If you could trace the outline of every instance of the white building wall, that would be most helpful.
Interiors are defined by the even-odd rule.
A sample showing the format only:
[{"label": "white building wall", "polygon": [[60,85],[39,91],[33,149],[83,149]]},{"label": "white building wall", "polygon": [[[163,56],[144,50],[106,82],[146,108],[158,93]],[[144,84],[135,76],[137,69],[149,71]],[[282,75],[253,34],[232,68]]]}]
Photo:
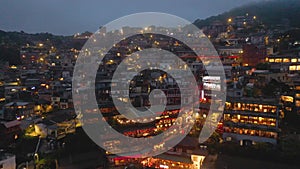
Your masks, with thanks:
[{"label": "white building wall", "polygon": [[16,162],[14,154],[13,156],[7,156],[7,158],[1,161],[0,162],[0,166],[4,169],[16,169]]}]

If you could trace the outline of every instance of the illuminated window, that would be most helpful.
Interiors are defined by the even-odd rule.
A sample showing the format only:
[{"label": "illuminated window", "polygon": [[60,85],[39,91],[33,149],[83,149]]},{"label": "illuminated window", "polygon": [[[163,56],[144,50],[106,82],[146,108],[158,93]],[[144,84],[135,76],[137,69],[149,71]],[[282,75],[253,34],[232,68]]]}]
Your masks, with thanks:
[{"label": "illuminated window", "polygon": [[300,65],[298,65],[297,68],[297,70],[300,70]]},{"label": "illuminated window", "polygon": [[276,59],[275,60],[276,63],[281,63],[282,61],[282,59],[280,58]]},{"label": "illuminated window", "polygon": [[295,105],[298,107],[300,107],[300,101],[298,100],[297,99]]},{"label": "illuminated window", "polygon": [[300,98],[300,93],[297,93],[295,96],[295,97]]},{"label": "illuminated window", "polygon": [[224,104],[226,104],[226,108],[230,108],[231,107],[231,103],[227,102]]},{"label": "illuminated window", "polygon": [[292,109],[293,108],[289,107],[284,108],[288,111],[292,111]]},{"label": "illuminated window", "polygon": [[274,62],[274,59],[269,59],[269,62]]},{"label": "illuminated window", "polygon": [[289,70],[291,71],[295,71],[296,70],[296,66],[289,66]]},{"label": "illuminated window", "polygon": [[297,58],[295,58],[291,59],[291,61],[292,63],[296,63],[297,62]]},{"label": "illuminated window", "polygon": [[224,120],[230,120],[230,115],[228,114],[224,114]]},{"label": "illuminated window", "polygon": [[283,61],[285,63],[289,63],[290,61],[290,59],[286,58],[284,58]]},{"label": "illuminated window", "polygon": [[293,103],[294,102],[294,98],[290,96],[281,96],[281,99],[286,102],[290,102]]}]

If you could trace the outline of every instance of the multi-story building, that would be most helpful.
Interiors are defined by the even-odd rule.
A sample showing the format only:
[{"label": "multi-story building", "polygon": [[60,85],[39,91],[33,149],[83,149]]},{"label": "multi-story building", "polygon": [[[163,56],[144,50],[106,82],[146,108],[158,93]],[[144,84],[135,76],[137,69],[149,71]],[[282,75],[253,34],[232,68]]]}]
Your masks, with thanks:
[{"label": "multi-story building", "polygon": [[0,145],[6,145],[11,143],[16,139],[18,138],[21,132],[21,130],[20,126],[21,122],[16,120],[12,121],[1,121],[0,124],[0,135],[1,139],[0,141]]},{"label": "multi-story building", "polygon": [[196,138],[190,137],[186,137],[177,145],[168,151],[162,154],[152,157],[145,159],[141,162],[143,166],[159,168],[179,169],[184,168],[194,169],[198,169],[202,168],[202,165],[208,153],[206,149],[206,146],[202,145],[199,145],[198,141]]},{"label": "multi-story building", "polygon": [[44,58],[45,58],[48,52],[47,47],[42,43],[38,43],[38,44],[34,46],[30,46],[29,44],[25,46],[22,46],[20,51],[20,55],[21,61],[26,67],[31,67],[37,64],[38,63],[44,62]]},{"label": "multi-story building", "polygon": [[34,113],[34,105],[33,103],[25,102],[11,102],[6,104],[5,103],[3,110],[3,119],[8,120],[15,120],[15,119],[19,120],[32,116]]},{"label": "multi-story building", "polygon": [[282,72],[271,72],[268,70],[256,70],[252,72],[252,76],[259,81],[261,82],[259,83],[269,83],[273,80],[276,80],[278,82],[288,84],[292,84],[292,80],[288,75],[288,73]]},{"label": "multi-story building", "polygon": [[263,63],[267,55],[267,50],[265,46],[258,46],[251,44],[247,44],[243,46],[243,50],[242,61],[245,67],[246,66],[255,66],[260,63]]},{"label": "multi-story building", "polygon": [[[217,46],[217,50],[219,55],[222,56],[241,56],[239,55],[243,54],[243,48],[239,46]],[[226,40],[226,42],[230,44],[230,43],[234,43],[234,44],[236,43],[229,41],[231,40]]]},{"label": "multi-story building", "polygon": [[300,81],[294,81],[294,100],[293,98],[294,108],[295,112],[300,115]]},{"label": "multi-story building", "polygon": [[300,70],[300,64],[299,66],[300,60],[297,55],[293,54],[287,54],[285,55],[270,55],[267,57],[266,57],[265,61],[270,64],[270,68],[276,70],[278,70],[286,72],[294,73]]},{"label": "multi-story building", "polygon": [[245,145],[254,144],[257,142],[265,142],[273,144],[277,144],[277,141],[280,130],[279,127],[281,112],[280,106],[277,99],[271,99],[249,98],[237,98],[233,99],[228,97],[225,107],[223,121],[224,119],[224,131],[223,136],[224,140],[229,141],[239,141],[241,145]]},{"label": "multi-story building", "polygon": [[68,134],[70,133],[74,133],[76,130],[76,126],[75,113],[73,109],[67,109],[63,110],[57,111],[51,114],[51,117],[48,116],[48,118],[39,122],[34,126],[35,128],[35,132],[39,135],[44,138],[45,137],[52,139],[56,139],[58,140],[64,137]]},{"label": "multi-story building", "polygon": [[4,83],[5,85],[3,77],[1,71],[0,73],[0,105],[2,105],[5,100],[5,88]]}]

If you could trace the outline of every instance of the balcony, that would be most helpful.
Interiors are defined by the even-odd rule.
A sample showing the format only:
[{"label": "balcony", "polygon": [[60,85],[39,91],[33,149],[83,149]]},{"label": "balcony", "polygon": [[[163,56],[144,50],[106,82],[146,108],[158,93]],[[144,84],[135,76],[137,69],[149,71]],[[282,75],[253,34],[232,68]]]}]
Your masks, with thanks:
[{"label": "balcony", "polygon": [[225,121],[224,124],[224,126],[233,127],[241,128],[250,129],[259,130],[268,131],[279,132],[279,128],[275,126],[270,126],[257,124],[245,123],[236,123],[229,121]]},{"label": "balcony", "polygon": [[275,113],[269,112],[259,112],[253,111],[237,110],[224,110],[224,114],[237,114],[251,116],[255,116],[268,117],[272,117],[276,118],[278,117],[277,110]]}]

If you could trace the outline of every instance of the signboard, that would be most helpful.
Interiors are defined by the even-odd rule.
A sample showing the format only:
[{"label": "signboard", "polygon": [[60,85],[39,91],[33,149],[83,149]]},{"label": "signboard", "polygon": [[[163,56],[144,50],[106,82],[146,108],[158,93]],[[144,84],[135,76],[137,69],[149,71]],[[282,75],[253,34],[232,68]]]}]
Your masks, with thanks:
[{"label": "signboard", "polygon": [[204,90],[210,90],[217,91],[221,91],[221,78],[218,76],[204,76],[203,79],[203,86]]}]

